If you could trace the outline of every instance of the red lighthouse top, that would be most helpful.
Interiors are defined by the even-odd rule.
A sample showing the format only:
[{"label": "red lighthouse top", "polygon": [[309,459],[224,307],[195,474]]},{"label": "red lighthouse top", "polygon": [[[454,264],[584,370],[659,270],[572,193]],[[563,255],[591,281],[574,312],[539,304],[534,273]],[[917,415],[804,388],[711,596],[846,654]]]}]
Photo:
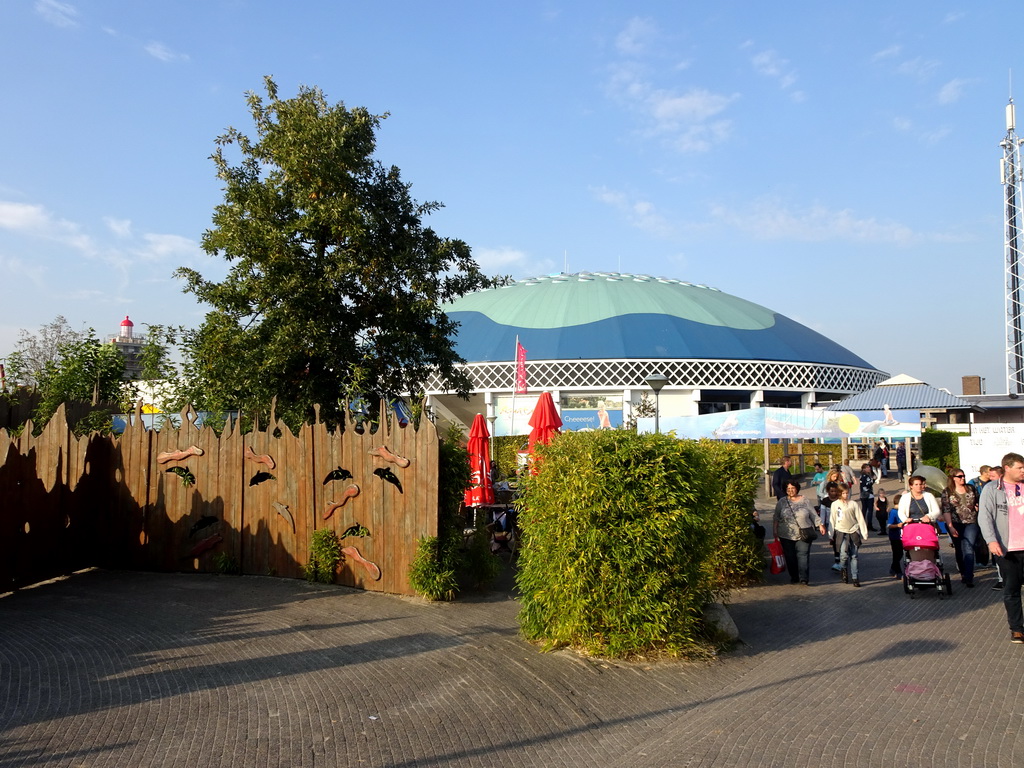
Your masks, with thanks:
[{"label": "red lighthouse top", "polygon": [[134,323],[130,320],[129,316],[126,315],[125,319],[119,324],[123,327],[134,327]]},{"label": "red lighthouse top", "polygon": [[134,324],[127,315],[126,315],[124,320],[120,324],[120,338],[129,339],[133,337],[133,332]]}]

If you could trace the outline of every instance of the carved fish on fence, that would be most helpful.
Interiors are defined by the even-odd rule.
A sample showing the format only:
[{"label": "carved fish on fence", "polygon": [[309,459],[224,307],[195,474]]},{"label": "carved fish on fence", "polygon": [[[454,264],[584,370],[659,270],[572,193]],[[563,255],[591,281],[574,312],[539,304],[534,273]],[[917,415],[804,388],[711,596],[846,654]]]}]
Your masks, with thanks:
[{"label": "carved fish on fence", "polygon": [[272,505],[280,516],[284,518],[291,526],[293,534],[295,531],[295,521],[287,505],[276,501],[272,503]]},{"label": "carved fish on fence", "polygon": [[181,480],[184,487],[188,487],[195,484],[195,475],[186,467],[170,467],[164,472],[176,475]]},{"label": "carved fish on fence", "polygon": [[262,465],[266,466],[268,470],[274,470],[276,467],[276,463],[272,457],[268,454],[256,454],[250,446],[246,446],[244,452],[244,457],[249,460]]},{"label": "carved fish on fence", "polygon": [[381,578],[381,572],[378,566],[374,563],[364,558],[359,552],[357,548],[349,546],[341,549],[342,554],[345,556],[346,560],[350,559],[364,568],[373,580],[378,580]]},{"label": "carved fish on fence", "polygon": [[191,526],[188,536],[190,539],[199,531],[209,527],[220,521],[218,517],[207,515],[202,517]]},{"label": "carved fish on fence", "polygon": [[340,501],[336,502],[328,501],[326,509],[322,518],[326,520],[330,518],[336,510],[342,507],[351,499],[359,495],[360,491],[360,487],[356,484],[350,484],[344,492]]},{"label": "carved fish on fence", "polygon": [[204,450],[194,445],[184,450],[160,452],[157,456],[157,462],[161,464],[167,463],[171,461],[179,461],[184,460],[192,456],[200,456],[204,455]]},{"label": "carved fish on fence", "polygon": [[407,468],[411,463],[409,459],[393,453],[385,445],[369,450],[369,454],[380,458],[401,468]]},{"label": "carved fish on fence", "polygon": [[400,480],[389,468],[379,468],[375,470],[373,474],[379,477],[383,480],[392,484],[397,488],[400,493],[404,493]]},{"label": "carved fish on fence", "polygon": [[268,472],[259,471],[250,479],[249,484],[250,487],[255,486],[268,480],[272,480],[276,479],[275,476]]},{"label": "carved fish on fence", "polygon": [[341,480],[352,479],[353,477],[352,473],[348,470],[339,466],[335,469],[330,471],[324,479],[323,484],[324,485],[333,480]]}]

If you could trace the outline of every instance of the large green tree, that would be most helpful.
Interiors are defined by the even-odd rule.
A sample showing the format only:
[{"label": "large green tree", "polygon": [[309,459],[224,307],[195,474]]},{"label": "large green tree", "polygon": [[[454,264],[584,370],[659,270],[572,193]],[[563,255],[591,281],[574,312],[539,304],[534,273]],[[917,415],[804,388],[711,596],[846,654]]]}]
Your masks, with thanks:
[{"label": "large green tree", "polygon": [[229,127],[212,157],[224,186],[224,201],[215,208],[212,228],[203,235],[204,251],[225,258],[231,266],[224,280],[207,280],[193,269],[178,269],[186,290],[211,307],[202,326],[184,338],[185,372],[192,401],[207,409],[240,409],[264,417],[276,395],[278,414],[294,423],[310,416],[313,404],[321,404],[325,418],[337,419],[347,398],[363,394],[371,399],[419,391],[430,372],[437,369],[455,391],[466,392],[469,385],[450,337],[456,325],[441,311],[440,304],[493,283],[481,273],[464,241],[439,237],[422,219],[441,205],[415,202],[397,167],[387,167],[374,158],[375,132],[382,118],[363,109],[328,104],[320,89],[303,87],[295,98],[281,99],[273,79],[265,78],[266,98],[249,92],[248,103],[255,126],[255,139]]}]

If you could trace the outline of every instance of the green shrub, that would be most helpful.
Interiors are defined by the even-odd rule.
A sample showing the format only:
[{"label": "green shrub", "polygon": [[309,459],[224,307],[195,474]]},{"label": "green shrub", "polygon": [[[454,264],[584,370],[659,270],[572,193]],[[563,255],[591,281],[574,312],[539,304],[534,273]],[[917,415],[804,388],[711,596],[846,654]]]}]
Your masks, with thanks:
[{"label": "green shrub", "polygon": [[452,600],[457,592],[458,584],[454,555],[441,546],[441,540],[437,537],[424,537],[419,539],[416,553],[410,566],[409,575],[409,583],[417,593],[429,600]]},{"label": "green shrub", "polygon": [[464,494],[470,483],[470,471],[468,453],[462,443],[462,433],[453,427],[442,438],[439,445],[438,513],[438,537],[421,538],[409,572],[410,586],[419,594],[429,600],[453,600],[458,591],[458,573],[463,562],[460,552],[464,519],[461,513]]},{"label": "green shrub", "polygon": [[521,546],[517,581],[521,595],[520,625],[525,636],[548,648],[569,645],[603,656],[629,656],[641,654],[703,655],[712,649],[701,619],[704,606],[753,567],[754,542],[748,527],[759,470],[755,448],[680,440],[664,435],[640,435],[624,430],[567,433],[540,450],[539,474],[524,481],[520,503]]},{"label": "green shrub", "polygon": [[967,433],[956,433],[932,429],[928,429],[923,432],[920,439],[921,455],[921,462],[945,471],[947,466],[960,467],[960,462],[958,437],[967,435]]},{"label": "green shrub", "polygon": [[341,558],[341,545],[336,533],[331,528],[324,528],[313,531],[309,552],[309,560],[304,569],[306,579],[311,582],[317,582],[329,584],[334,582],[336,567]]}]

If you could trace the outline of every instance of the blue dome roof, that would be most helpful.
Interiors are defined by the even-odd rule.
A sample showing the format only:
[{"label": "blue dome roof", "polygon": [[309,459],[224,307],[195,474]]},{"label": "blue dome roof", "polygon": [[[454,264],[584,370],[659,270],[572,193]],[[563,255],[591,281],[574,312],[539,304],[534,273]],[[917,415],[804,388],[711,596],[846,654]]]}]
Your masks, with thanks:
[{"label": "blue dome roof", "polygon": [[620,273],[583,273],[534,278],[469,294],[443,307],[450,318],[460,324],[455,341],[458,353],[470,363],[513,360],[517,334],[532,361],[551,359],[710,359],[765,360],[817,363],[873,368],[869,363],[826,337],[776,312],[712,288],[672,279]]}]

